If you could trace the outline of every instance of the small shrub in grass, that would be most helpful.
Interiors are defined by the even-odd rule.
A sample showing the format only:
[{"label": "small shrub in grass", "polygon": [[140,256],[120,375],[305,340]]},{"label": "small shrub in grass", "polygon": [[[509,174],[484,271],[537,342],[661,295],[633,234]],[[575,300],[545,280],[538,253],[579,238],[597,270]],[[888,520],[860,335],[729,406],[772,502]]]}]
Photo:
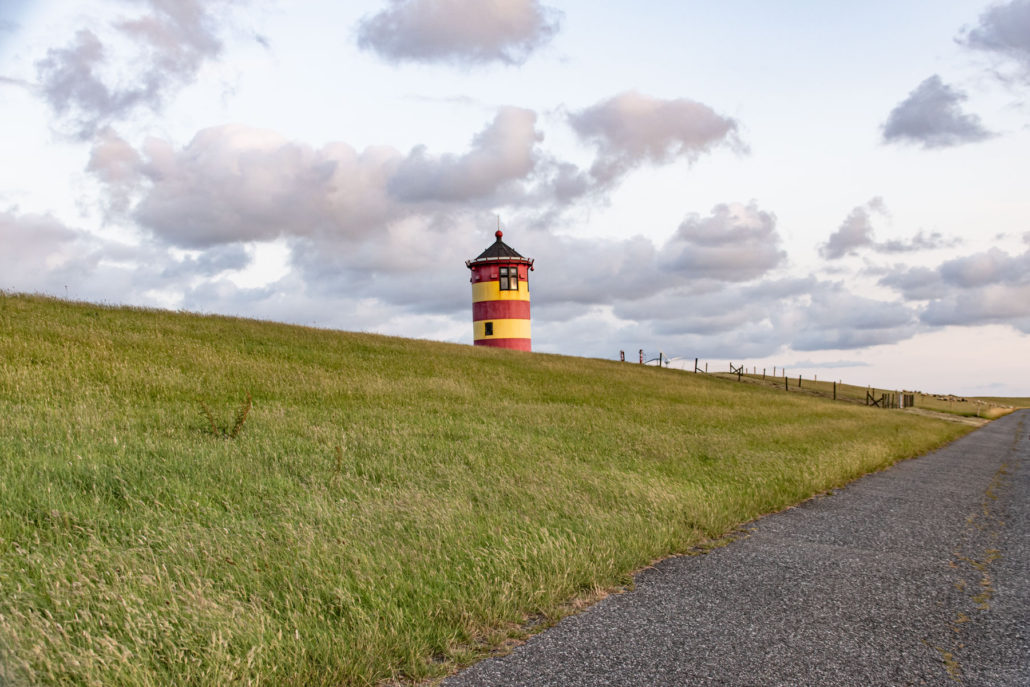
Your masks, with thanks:
[{"label": "small shrub in grass", "polygon": [[213,437],[235,439],[240,435],[251,410],[252,404],[252,397],[249,392],[246,398],[235,413],[232,423],[224,428],[215,420],[215,416],[209,405],[202,400],[198,400],[203,417],[206,422],[206,429]]}]

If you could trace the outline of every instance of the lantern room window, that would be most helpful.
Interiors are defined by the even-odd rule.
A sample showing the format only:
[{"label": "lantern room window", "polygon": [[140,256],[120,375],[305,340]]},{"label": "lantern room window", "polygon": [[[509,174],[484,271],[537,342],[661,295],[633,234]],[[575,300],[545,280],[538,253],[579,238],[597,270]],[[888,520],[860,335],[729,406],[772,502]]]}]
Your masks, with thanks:
[{"label": "lantern room window", "polygon": [[499,268],[499,289],[503,291],[518,291],[519,287],[518,282],[518,266],[507,267],[506,265]]}]

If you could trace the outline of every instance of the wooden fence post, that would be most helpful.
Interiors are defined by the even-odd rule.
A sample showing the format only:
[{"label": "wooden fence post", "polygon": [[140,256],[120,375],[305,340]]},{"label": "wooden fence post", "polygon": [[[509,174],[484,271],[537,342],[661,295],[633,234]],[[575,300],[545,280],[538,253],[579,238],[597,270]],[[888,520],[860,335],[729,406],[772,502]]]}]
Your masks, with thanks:
[{"label": "wooden fence post", "polygon": [[789,391],[788,379],[787,378],[785,374],[784,377],[785,391]]},{"label": "wooden fence post", "polygon": [[798,387],[801,388],[802,384],[802,377],[799,373],[798,382]]},{"label": "wooden fence post", "polygon": [[833,383],[833,400],[837,400],[837,384],[835,380]]}]

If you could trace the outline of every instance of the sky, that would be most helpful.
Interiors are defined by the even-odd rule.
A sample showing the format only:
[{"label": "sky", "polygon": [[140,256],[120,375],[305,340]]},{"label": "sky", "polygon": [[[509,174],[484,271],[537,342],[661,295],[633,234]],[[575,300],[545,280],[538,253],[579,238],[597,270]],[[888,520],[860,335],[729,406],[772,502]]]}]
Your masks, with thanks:
[{"label": "sky", "polygon": [[370,0],[290,2],[271,0],[1,0],[0,13],[0,289],[88,301],[251,317],[321,327],[471,344],[471,295],[465,262],[487,248],[500,221],[506,243],[536,262],[531,280],[534,351],[603,358],[663,356],[692,369],[695,356],[718,370],[737,365],[889,388],[972,395],[1030,396],[1030,0],[1000,2],[877,0],[861,3],[649,0],[603,3],[574,0]]}]

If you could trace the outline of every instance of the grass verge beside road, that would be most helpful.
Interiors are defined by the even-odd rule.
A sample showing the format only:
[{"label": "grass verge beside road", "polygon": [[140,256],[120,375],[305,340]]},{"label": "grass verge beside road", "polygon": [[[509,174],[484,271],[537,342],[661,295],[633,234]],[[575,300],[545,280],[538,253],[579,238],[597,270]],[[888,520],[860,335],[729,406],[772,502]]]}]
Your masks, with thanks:
[{"label": "grass verge beside road", "polygon": [[[0,293],[0,683],[135,685],[257,683],[295,685],[357,685],[442,674],[504,640],[532,616],[557,617],[570,600],[626,581],[634,569],[729,531],[737,525],[945,443],[970,428],[901,412],[872,409],[675,371],[634,365],[303,328],[237,319],[95,306]],[[252,404],[235,439],[211,430],[233,428],[249,396]]]}]

